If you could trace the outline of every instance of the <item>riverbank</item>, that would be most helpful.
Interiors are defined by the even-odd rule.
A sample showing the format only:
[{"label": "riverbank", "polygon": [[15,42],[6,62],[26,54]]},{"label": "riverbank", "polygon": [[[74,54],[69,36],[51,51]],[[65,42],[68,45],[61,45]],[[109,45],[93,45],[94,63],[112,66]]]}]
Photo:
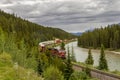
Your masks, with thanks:
[{"label": "riverbank", "polygon": [[[110,52],[115,54],[119,54],[120,56],[120,50],[118,49],[119,50],[115,50],[105,49],[105,52]],[[94,49],[95,48],[91,48],[91,50],[96,52],[100,51],[100,48]],[[88,50],[90,48],[85,48],[78,46],[78,47]]]},{"label": "riverbank", "polygon": [[[116,70],[120,71],[120,57],[119,53],[117,53],[113,51],[105,50],[106,58],[106,59],[108,63],[108,67],[110,71],[115,71]],[[72,45],[73,46],[75,55],[77,62],[83,62],[84,63],[88,56],[88,49],[79,47],[77,45],[77,41],[69,43],[66,45],[66,50],[69,45],[70,49]],[[98,66],[99,64],[100,53],[100,49],[92,49],[91,51],[94,61],[94,66]]]},{"label": "riverbank", "polygon": [[116,54],[119,54],[120,56],[120,52],[113,51],[109,51]]}]

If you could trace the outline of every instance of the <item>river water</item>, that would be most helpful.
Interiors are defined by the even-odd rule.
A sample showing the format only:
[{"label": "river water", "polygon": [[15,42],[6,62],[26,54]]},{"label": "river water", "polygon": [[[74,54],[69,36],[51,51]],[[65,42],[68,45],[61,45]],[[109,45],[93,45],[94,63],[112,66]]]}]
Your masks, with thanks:
[{"label": "river water", "polygon": [[[109,51],[105,51],[106,57],[108,64],[109,70],[114,71],[112,70],[116,70],[120,71],[120,54],[117,54],[113,52]],[[77,41],[73,42],[70,42],[72,43],[66,44],[65,48],[66,46],[66,49],[69,45],[70,51],[72,46],[73,46],[75,55],[77,62],[85,62],[86,59],[88,55],[88,49],[78,47],[77,45]],[[93,56],[94,62],[94,66],[98,66],[99,62],[100,50],[91,50]]]}]

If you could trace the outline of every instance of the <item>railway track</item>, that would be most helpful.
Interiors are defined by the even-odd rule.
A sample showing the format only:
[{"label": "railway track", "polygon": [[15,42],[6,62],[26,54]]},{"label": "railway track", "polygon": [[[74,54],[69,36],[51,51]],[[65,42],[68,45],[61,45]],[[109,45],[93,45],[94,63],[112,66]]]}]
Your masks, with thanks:
[{"label": "railway track", "polygon": [[[101,70],[94,69],[88,68],[90,71],[91,77],[96,78],[100,80],[120,80],[120,76],[110,73],[101,71]],[[79,71],[81,71],[86,68],[86,67],[78,65],[79,64],[74,64],[73,62],[73,69]]]}]

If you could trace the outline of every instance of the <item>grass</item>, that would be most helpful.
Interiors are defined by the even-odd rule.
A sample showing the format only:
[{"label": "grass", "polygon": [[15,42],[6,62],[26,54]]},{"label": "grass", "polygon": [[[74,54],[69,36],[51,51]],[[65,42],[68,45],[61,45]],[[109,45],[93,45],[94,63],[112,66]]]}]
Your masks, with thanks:
[{"label": "grass", "polygon": [[38,75],[35,71],[30,69],[26,69],[20,66],[16,63],[13,63],[10,55],[6,53],[2,53],[1,55],[0,53],[0,80],[43,80],[41,76]]},{"label": "grass", "polygon": [[114,71],[112,71],[110,72],[116,74],[120,76],[120,71],[116,70]]},{"label": "grass", "polygon": [[120,52],[120,49],[118,49],[114,51],[119,52]]}]

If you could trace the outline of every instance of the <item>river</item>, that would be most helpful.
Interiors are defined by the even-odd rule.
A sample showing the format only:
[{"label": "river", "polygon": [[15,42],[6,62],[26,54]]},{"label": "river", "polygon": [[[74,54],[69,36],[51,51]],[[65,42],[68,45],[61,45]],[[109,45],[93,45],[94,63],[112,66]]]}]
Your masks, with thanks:
[{"label": "river", "polygon": [[[117,54],[111,51],[105,51],[106,57],[108,64],[109,70],[113,71],[116,70],[120,71],[120,54]],[[75,55],[77,62],[85,62],[86,59],[88,55],[88,49],[82,48],[77,46],[77,41],[73,42],[72,42],[68,44],[66,44],[65,48],[66,46],[66,50],[69,45],[70,49],[70,51],[72,46],[73,46]],[[98,66],[99,62],[100,50],[91,50],[93,56],[94,62],[94,66]]]}]

